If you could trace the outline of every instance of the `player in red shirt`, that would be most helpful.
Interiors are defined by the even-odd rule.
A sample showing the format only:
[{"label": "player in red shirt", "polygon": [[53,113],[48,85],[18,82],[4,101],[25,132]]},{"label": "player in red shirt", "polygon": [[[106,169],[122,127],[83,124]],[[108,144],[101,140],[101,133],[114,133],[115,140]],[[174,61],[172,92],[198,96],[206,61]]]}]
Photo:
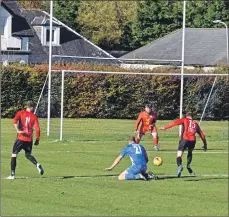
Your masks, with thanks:
[{"label": "player in red shirt", "polygon": [[204,151],[208,150],[207,149],[207,142],[204,134],[197,123],[192,119],[191,113],[187,113],[185,118],[182,118],[175,121],[159,129],[165,130],[172,127],[179,125],[182,125],[182,128],[181,139],[179,143],[177,154],[177,164],[178,168],[177,175],[179,178],[183,169],[182,164],[182,159],[183,153],[185,149],[188,149],[187,162],[187,168],[190,174],[194,173],[190,166],[192,159],[192,153],[196,143],[196,138],[195,134],[197,133],[200,137],[202,140],[204,144]]},{"label": "player in red shirt", "polygon": [[18,153],[23,149],[25,152],[25,157],[34,164],[37,168],[40,174],[43,175],[44,171],[42,167],[31,154],[32,153],[33,137],[33,128],[35,128],[36,132],[36,140],[34,144],[35,146],[39,145],[40,135],[40,129],[38,120],[37,116],[33,113],[35,107],[34,103],[30,101],[30,102],[27,103],[26,110],[22,110],[18,112],[17,113],[13,120],[13,123],[18,134],[17,133],[17,138],[14,144],[11,159],[11,175],[7,178],[10,179],[15,179],[16,159]]},{"label": "player in red shirt", "polygon": [[135,128],[135,134],[137,134],[135,139],[137,144],[139,143],[143,135],[145,135],[146,132],[150,132],[153,138],[154,146],[155,150],[157,151],[159,150],[158,141],[159,140],[157,131],[156,126],[157,115],[155,111],[152,110],[152,106],[151,104],[147,104],[145,107],[145,110],[141,112],[140,113],[137,120],[136,119]]}]

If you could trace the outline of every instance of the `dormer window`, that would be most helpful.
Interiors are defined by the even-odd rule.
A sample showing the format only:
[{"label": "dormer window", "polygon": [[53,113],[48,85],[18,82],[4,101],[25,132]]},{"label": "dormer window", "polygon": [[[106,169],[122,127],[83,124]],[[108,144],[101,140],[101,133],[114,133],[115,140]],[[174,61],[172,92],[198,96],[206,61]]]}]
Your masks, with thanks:
[{"label": "dormer window", "polygon": [[[50,33],[49,20],[47,20],[42,22],[43,27],[42,28],[43,32],[42,37],[42,44],[46,46],[48,46],[50,42]],[[53,23],[52,32],[52,38],[51,42],[53,46],[59,46],[60,44],[60,26],[55,22]]]}]

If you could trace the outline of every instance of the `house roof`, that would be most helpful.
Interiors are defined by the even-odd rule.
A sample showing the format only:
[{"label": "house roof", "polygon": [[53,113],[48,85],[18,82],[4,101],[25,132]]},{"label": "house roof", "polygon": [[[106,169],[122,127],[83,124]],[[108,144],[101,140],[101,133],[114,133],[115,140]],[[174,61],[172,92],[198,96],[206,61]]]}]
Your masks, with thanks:
[{"label": "house roof", "polygon": [[29,37],[33,36],[33,32],[30,26],[26,20],[20,7],[16,1],[17,0],[2,0],[2,6],[13,16],[12,21],[12,35],[15,36],[25,36]]},{"label": "house roof", "polygon": [[[226,43],[226,32],[225,28],[186,28],[185,35],[185,44],[184,61],[185,65],[213,66],[217,65],[221,63],[226,63],[226,56],[227,52]],[[156,59],[165,60],[182,60],[182,29],[180,29],[167,35],[154,41],[153,42],[122,56],[121,58],[130,59]]]},{"label": "house roof", "polygon": [[[107,57],[116,59],[105,51],[100,48],[89,41],[81,35],[70,28],[55,18],[52,20],[60,26],[60,46],[52,46],[52,54],[55,55],[77,56],[88,57]],[[35,36],[30,41],[29,47],[33,54],[29,56],[29,63],[35,63],[48,62],[49,46],[43,46],[41,43],[41,29],[37,28],[35,24],[44,23],[48,19],[49,21],[49,14],[43,11],[35,10],[25,10],[24,13],[25,17],[30,24],[32,24]],[[55,57],[52,61],[74,62],[79,61],[83,61],[83,59],[70,58],[66,59],[66,58]],[[105,61],[106,63],[109,61]]]}]

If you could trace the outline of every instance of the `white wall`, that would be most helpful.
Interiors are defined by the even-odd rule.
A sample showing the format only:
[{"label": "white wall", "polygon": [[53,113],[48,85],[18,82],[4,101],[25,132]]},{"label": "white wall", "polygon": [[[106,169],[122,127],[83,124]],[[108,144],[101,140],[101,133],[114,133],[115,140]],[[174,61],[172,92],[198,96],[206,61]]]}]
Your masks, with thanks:
[{"label": "white wall", "polygon": [[[181,68],[181,66],[165,65],[158,65],[142,64],[121,64],[122,69],[123,68],[132,69],[148,69],[161,68],[159,67],[166,68],[166,67],[170,68],[174,67]],[[204,72],[209,72],[217,68],[215,67],[203,67]],[[192,70],[196,68],[197,67],[191,66],[184,66],[185,69]]]}]

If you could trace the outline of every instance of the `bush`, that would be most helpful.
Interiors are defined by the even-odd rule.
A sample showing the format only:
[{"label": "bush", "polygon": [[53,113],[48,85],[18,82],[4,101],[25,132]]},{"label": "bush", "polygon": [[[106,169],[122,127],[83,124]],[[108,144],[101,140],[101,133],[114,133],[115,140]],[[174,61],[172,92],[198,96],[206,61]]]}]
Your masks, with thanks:
[{"label": "bush", "polygon": [[[180,89],[180,80],[179,76],[158,76],[126,75],[113,75],[95,74],[91,75],[81,74],[66,74],[65,79],[64,112],[64,116],[70,118],[86,117],[97,118],[113,118],[134,119],[147,102],[153,102],[159,114],[159,119],[173,119],[179,117]],[[12,65],[4,68],[2,76],[2,117],[12,118],[17,110],[21,109],[26,101],[31,99],[37,102],[45,80],[47,75],[48,65],[26,66]],[[184,111],[192,111],[196,119],[199,119],[202,113],[214,79],[213,77],[190,77],[184,79]],[[228,109],[229,83],[226,78],[220,77],[218,80],[211,99],[207,109],[205,119],[218,120],[228,119],[229,115]],[[60,113],[60,76],[58,72],[52,74],[52,81],[56,80],[57,84],[53,86],[51,111],[52,117],[59,117]],[[112,71],[129,71],[118,67],[109,66],[81,64],[75,65],[57,65],[51,68],[56,69],[93,70]],[[43,97],[44,106],[40,106],[40,111],[39,116],[47,116],[47,93]],[[177,72],[177,70],[167,69],[155,69],[154,72]]]}]

